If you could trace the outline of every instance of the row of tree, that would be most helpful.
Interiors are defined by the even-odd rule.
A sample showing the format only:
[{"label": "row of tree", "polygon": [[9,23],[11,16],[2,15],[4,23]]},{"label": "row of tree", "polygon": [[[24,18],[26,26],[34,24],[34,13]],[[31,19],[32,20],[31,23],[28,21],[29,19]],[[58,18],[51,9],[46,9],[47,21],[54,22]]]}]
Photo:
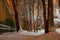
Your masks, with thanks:
[{"label": "row of tree", "polygon": [[[53,0],[48,0],[48,10],[47,8],[48,12],[47,14],[48,16],[46,18],[46,7],[45,0],[41,0],[43,5],[43,11],[44,21],[45,33],[48,33],[49,32],[49,28],[50,26],[54,26],[53,15]],[[18,19],[19,21],[18,14],[15,3],[14,1],[16,0],[12,0],[13,7],[15,12],[15,17],[17,29],[17,33],[18,32],[20,28],[19,26],[19,22]],[[30,10],[32,9],[32,11],[29,11],[27,12],[31,12],[32,12],[32,13],[30,13],[30,20],[31,18],[30,22],[30,25],[28,26],[32,26],[31,23],[31,20],[34,20],[31,15],[33,13],[33,8],[33,7],[32,5]],[[32,1],[34,0],[30,0]],[[33,1],[32,4],[33,5]],[[60,1],[59,2],[60,4]],[[31,4],[31,3],[30,2],[30,4]],[[32,31],[32,28],[31,29]]]}]

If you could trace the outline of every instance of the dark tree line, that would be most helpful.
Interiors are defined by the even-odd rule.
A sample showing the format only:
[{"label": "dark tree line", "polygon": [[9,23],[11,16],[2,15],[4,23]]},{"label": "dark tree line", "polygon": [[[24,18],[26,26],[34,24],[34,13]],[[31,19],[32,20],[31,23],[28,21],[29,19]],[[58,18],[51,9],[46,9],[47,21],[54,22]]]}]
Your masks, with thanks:
[{"label": "dark tree line", "polygon": [[[45,0],[41,0],[43,4],[44,27],[45,27],[45,33],[48,33],[49,32],[49,26],[53,26],[54,25],[54,22],[53,22],[53,1],[52,0],[48,0],[48,18],[46,18],[46,5],[45,5]],[[29,3],[30,8],[29,11],[30,13],[29,13],[30,14],[30,23],[29,26],[30,26],[30,30],[32,30],[32,24],[31,24],[31,20],[35,20],[32,18],[34,14],[33,13],[34,13],[34,9],[33,8],[34,8],[34,3],[33,3],[33,0],[28,1],[31,3]],[[14,0],[12,2],[13,3],[14,11],[15,11],[15,20],[16,20],[17,31],[21,28],[19,27],[19,21],[18,21],[18,13],[16,9],[16,6],[15,6]],[[33,5],[31,6],[31,5]],[[31,2],[32,1],[32,2]],[[39,10],[38,10],[39,11]],[[31,16],[32,15],[32,16]]]},{"label": "dark tree line", "polygon": [[[49,24],[51,24],[52,23],[53,24],[53,1],[52,0],[48,0],[48,18],[46,18],[46,5],[45,5],[45,0],[42,0],[42,3],[43,3],[44,26],[45,26],[45,33],[48,33],[49,32]],[[14,0],[12,2],[13,3],[14,11],[15,11],[15,20],[16,20],[17,32],[20,28],[19,28],[18,13],[16,9],[16,6],[15,6]],[[31,24],[31,21],[32,21],[32,16],[31,16],[33,11],[32,9],[33,9],[33,6],[30,5],[33,5],[31,1],[29,4],[31,7],[30,7],[30,23],[29,26],[30,26],[30,30],[32,30],[32,24]],[[49,22],[50,19],[50,22]],[[31,0],[32,1],[32,0]],[[32,10],[32,11],[31,10]],[[39,11],[39,10],[38,10]],[[51,16],[51,17],[50,17]]]},{"label": "dark tree line", "polygon": [[[28,26],[26,27],[27,30],[32,31],[32,28],[34,23],[34,2],[37,1],[37,7],[38,7],[37,11],[38,10],[38,13],[37,14],[39,14],[39,12],[40,10],[39,10],[39,7],[40,6],[39,3],[41,2],[39,0],[24,0],[24,6],[26,6],[23,11],[24,11],[25,15],[27,15],[28,19],[27,20],[29,20],[29,22],[27,21],[28,23],[26,23],[26,25],[28,24]],[[45,33],[48,33],[49,32],[49,27],[54,26],[54,21],[53,21],[53,0],[48,0],[48,9],[47,9],[48,12],[47,15],[46,15],[46,3],[45,2],[46,0],[41,0],[43,5],[44,27],[45,28]],[[17,3],[17,0],[12,0],[13,8],[15,13],[15,21],[16,21],[17,33],[20,30],[20,26],[19,26],[19,18],[18,18],[18,12],[16,8],[16,4],[15,4],[15,1]],[[59,7],[60,7],[60,0],[59,0]],[[37,19],[38,19],[38,15],[37,15]],[[25,11],[25,10],[27,10]],[[48,16],[46,17],[46,16]],[[18,5],[18,4],[17,4]],[[34,30],[35,30],[35,29]]]}]

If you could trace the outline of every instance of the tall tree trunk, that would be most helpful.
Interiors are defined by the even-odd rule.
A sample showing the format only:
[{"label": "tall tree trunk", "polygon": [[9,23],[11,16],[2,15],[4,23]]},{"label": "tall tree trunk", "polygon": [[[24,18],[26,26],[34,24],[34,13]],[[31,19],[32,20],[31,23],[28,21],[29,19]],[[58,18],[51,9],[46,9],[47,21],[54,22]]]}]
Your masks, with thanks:
[{"label": "tall tree trunk", "polygon": [[28,27],[27,23],[28,24],[27,16],[28,18],[27,13],[27,0],[24,0],[24,12],[26,19],[25,17],[26,21],[25,25],[26,23],[25,30],[29,31]]},{"label": "tall tree trunk", "polygon": [[29,0],[25,0],[26,2],[26,7],[27,17],[28,23],[27,30],[30,31],[30,21],[29,23],[30,19],[30,15],[29,17],[30,13],[30,9]]},{"label": "tall tree trunk", "polygon": [[34,0],[34,33],[36,31],[37,25],[38,13],[39,13],[38,10],[39,12],[38,8],[39,4],[38,6],[38,0]]},{"label": "tall tree trunk", "polygon": [[31,0],[29,0],[29,31],[31,31]]},{"label": "tall tree trunk", "polygon": [[49,26],[54,26],[53,14],[53,0],[48,0],[48,16],[49,22]]},{"label": "tall tree trunk", "polygon": [[18,14],[15,3],[14,1],[16,0],[12,0],[13,7],[15,14],[15,18],[17,30],[17,33],[20,29],[19,24],[18,15]]},{"label": "tall tree trunk", "polygon": [[59,1],[59,8],[60,6],[60,0]]},{"label": "tall tree trunk", "polygon": [[[25,28],[25,30],[29,30],[27,28],[28,25],[27,24],[28,24],[28,20],[27,20],[27,9],[26,8],[28,7],[26,6],[27,2],[26,2],[27,0],[23,0],[23,11],[25,15],[24,16],[26,17],[23,20],[25,21],[25,27],[24,28]],[[24,20],[25,19],[25,20]]]},{"label": "tall tree trunk", "polygon": [[33,29],[33,25],[34,17],[34,0],[31,0],[31,31],[33,30],[32,27]]},{"label": "tall tree trunk", "polygon": [[31,9],[31,4],[32,0],[30,0],[30,31],[32,31],[32,23],[31,25],[32,21],[31,23],[32,19],[31,14],[32,16]]},{"label": "tall tree trunk", "polygon": [[48,21],[49,21],[46,17],[46,9],[45,0],[42,0],[43,6],[43,11],[44,21],[45,33],[48,33],[49,31],[49,25]]}]

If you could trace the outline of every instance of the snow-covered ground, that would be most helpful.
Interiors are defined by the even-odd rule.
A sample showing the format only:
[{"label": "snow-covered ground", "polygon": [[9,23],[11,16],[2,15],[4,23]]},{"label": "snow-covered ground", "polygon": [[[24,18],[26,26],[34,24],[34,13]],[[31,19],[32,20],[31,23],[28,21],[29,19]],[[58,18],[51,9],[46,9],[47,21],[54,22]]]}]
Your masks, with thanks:
[{"label": "snow-covered ground", "polygon": [[[55,26],[56,24],[57,26],[60,25],[60,9],[56,9],[56,14],[54,14],[58,17],[54,19]],[[55,31],[60,34],[60,28],[57,28]]]},{"label": "snow-covered ground", "polygon": [[[57,26],[60,25],[60,19],[56,18],[55,20],[54,18],[54,22],[55,26],[59,27]],[[60,28],[57,28],[55,30],[59,35],[60,33]]]},{"label": "snow-covered ground", "polygon": [[59,35],[60,33],[60,28],[57,28],[56,31]]},{"label": "snow-covered ground", "polygon": [[60,19],[59,18],[55,18],[57,19],[54,19],[54,23],[60,23]]},{"label": "snow-covered ground", "polygon": [[34,36],[39,35],[45,34],[45,30],[44,29],[40,29],[42,30],[38,30],[37,32],[31,32],[24,30],[25,31],[21,31],[18,33],[25,35],[36,35]]}]

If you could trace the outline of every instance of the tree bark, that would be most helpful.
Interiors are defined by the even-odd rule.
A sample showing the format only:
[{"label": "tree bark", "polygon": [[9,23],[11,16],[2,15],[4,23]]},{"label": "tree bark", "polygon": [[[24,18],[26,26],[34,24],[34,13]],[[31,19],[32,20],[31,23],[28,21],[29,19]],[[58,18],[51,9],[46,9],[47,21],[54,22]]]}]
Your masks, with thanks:
[{"label": "tree bark", "polygon": [[31,0],[31,31],[33,30],[32,27],[33,28],[34,16],[34,0]]},{"label": "tree bark", "polygon": [[43,6],[43,11],[44,21],[45,33],[48,33],[49,31],[49,25],[48,21],[49,21],[47,17],[46,19],[46,9],[45,0],[42,0]]},{"label": "tree bark", "polygon": [[48,0],[48,14],[49,26],[54,26],[53,14],[53,0]]},{"label": "tree bark", "polygon": [[17,33],[20,29],[19,22],[18,15],[18,14],[15,3],[14,1],[16,0],[12,0],[13,7],[15,14],[15,18],[17,30]]},{"label": "tree bark", "polygon": [[59,1],[59,8],[60,6],[60,0]]}]

